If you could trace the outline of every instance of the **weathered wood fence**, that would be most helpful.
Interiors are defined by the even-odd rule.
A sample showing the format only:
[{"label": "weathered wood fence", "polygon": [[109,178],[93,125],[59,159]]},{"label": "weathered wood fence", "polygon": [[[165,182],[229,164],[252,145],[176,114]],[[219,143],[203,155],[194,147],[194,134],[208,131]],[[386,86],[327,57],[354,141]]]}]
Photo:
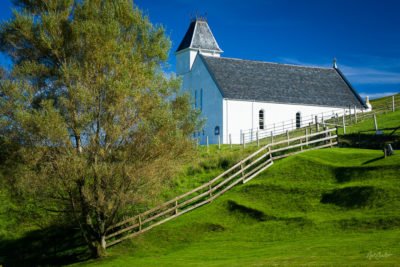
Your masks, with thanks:
[{"label": "weathered wood fence", "polygon": [[295,135],[297,131],[306,128],[312,129],[312,126],[318,127],[323,125],[338,126],[344,129],[344,134],[346,134],[346,127],[360,122],[366,119],[372,118],[377,115],[383,113],[394,112],[399,109],[400,103],[400,93],[387,98],[378,104],[374,104],[372,111],[367,112],[354,106],[349,105],[347,108],[332,110],[332,111],[308,115],[301,115],[299,122],[294,119],[273,123],[274,124],[265,125],[263,130],[255,129],[250,129],[241,131],[241,144],[246,145],[244,144],[255,142],[259,143],[260,140],[265,139],[272,139],[280,135]]},{"label": "weathered wood fence", "polygon": [[242,160],[210,181],[188,192],[147,211],[130,218],[124,220],[114,225],[109,229],[106,238],[106,246],[109,247],[129,238],[136,236],[154,227],[186,213],[201,206],[211,202],[239,183],[246,183],[271,166],[275,160],[306,151],[328,147],[337,146],[337,134],[333,132],[338,130],[335,128],[331,129],[326,129],[323,131],[273,143],[266,145]]}]

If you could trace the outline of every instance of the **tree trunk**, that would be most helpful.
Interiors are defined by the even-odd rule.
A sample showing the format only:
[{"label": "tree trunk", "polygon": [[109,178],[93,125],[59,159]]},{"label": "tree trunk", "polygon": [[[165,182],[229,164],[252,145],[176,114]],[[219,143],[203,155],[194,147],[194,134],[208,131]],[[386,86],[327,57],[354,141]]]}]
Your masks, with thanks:
[{"label": "tree trunk", "polygon": [[105,235],[102,235],[90,245],[90,249],[92,254],[92,257],[96,258],[100,258],[106,256],[106,246]]}]

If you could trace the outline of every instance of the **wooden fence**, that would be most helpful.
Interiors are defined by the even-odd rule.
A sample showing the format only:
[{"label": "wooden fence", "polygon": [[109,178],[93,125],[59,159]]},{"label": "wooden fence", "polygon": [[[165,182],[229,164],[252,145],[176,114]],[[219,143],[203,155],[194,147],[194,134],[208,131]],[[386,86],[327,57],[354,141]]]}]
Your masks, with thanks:
[{"label": "wooden fence", "polygon": [[241,144],[245,145],[247,143],[255,142],[259,143],[263,139],[272,139],[280,135],[295,135],[297,131],[301,131],[306,128],[312,129],[313,127],[318,127],[324,125],[328,125],[333,126],[338,125],[344,129],[344,135],[346,132],[346,126],[354,124],[366,119],[372,118],[379,114],[393,112],[399,110],[400,102],[400,93],[386,98],[382,101],[373,105],[372,110],[367,112],[362,109],[359,109],[355,106],[351,106],[341,109],[336,109],[328,112],[324,112],[316,114],[302,116],[297,126],[296,120],[294,119],[273,123],[274,124],[265,125],[263,130],[255,129],[250,129],[241,131]]},{"label": "wooden fence", "polygon": [[400,94],[397,94],[376,105],[373,106],[373,110],[368,112],[363,112],[365,111],[351,113],[344,115],[328,120],[326,120],[324,124],[327,126],[331,126],[343,128],[343,134],[347,133],[346,127],[356,124],[369,119],[373,119],[375,131],[379,130],[378,126],[377,115],[391,113],[389,112],[394,112],[399,109],[400,98]]},{"label": "wooden fence", "polygon": [[124,220],[114,225],[109,229],[106,238],[106,246],[109,247],[129,238],[136,236],[152,228],[208,203],[220,196],[239,183],[246,183],[252,179],[272,165],[274,160],[306,151],[337,145],[337,133],[332,133],[338,130],[337,129],[326,129],[323,131],[294,138],[266,145],[242,160],[210,181],[188,192],[149,210],[133,217]]}]

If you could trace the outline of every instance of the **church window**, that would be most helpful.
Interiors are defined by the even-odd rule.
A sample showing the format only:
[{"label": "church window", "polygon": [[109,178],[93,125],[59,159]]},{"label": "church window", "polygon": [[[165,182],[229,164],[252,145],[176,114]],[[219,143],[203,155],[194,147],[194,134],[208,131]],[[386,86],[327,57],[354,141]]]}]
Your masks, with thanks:
[{"label": "church window", "polygon": [[264,110],[260,110],[259,113],[259,129],[262,130],[264,129]]},{"label": "church window", "polygon": [[301,126],[301,114],[302,113],[298,112],[296,114],[296,128],[300,128]]},{"label": "church window", "polygon": [[216,135],[220,135],[220,127],[218,126],[216,126],[214,130],[214,134]]},{"label": "church window", "polygon": [[202,112],[203,108],[203,89],[200,89],[200,109]]},{"label": "church window", "polygon": [[194,101],[195,99],[194,103],[195,101],[195,107],[196,109],[198,105],[197,104],[197,90],[195,90],[194,99],[195,97]]}]

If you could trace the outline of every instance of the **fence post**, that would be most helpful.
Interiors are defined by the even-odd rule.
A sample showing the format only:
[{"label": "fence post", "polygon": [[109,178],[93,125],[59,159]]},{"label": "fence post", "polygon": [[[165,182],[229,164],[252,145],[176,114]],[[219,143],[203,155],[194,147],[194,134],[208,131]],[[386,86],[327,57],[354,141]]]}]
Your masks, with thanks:
[{"label": "fence post", "polygon": [[140,213],[138,217],[139,221],[139,231],[143,230],[142,229],[142,222]]},{"label": "fence post", "polygon": [[178,214],[178,202],[176,199],[175,204],[175,214]]},{"label": "fence post", "polygon": [[257,146],[258,148],[260,144],[259,141],[259,133],[257,130],[256,135],[257,142]]},{"label": "fence post", "polygon": [[289,135],[289,131],[287,130],[286,129],[287,141],[289,147],[289,138],[290,140]]},{"label": "fence post", "polygon": [[305,132],[306,140],[306,144],[308,144],[308,130],[306,127]]},{"label": "fence post", "polygon": [[346,130],[345,117],[345,113],[344,113],[342,118],[343,126],[343,134],[346,134]]},{"label": "fence post", "polygon": [[[323,132],[325,132],[324,137],[329,137],[329,133],[326,133],[327,127],[323,126]],[[324,141],[325,144],[329,142],[328,141]]]},{"label": "fence post", "polygon": [[316,131],[317,132],[319,132],[318,116],[316,115],[315,117]]},{"label": "fence post", "polygon": [[354,113],[355,119],[355,123],[359,122],[358,121],[357,115],[356,106],[354,106]]},{"label": "fence post", "polygon": [[339,146],[339,133],[338,126],[336,126],[336,137],[337,135],[336,139],[337,137],[337,142]]},{"label": "fence post", "polygon": [[374,121],[375,131],[378,131],[378,126],[375,112],[373,115]]},{"label": "fence post", "polygon": [[244,183],[244,179],[245,175],[244,174],[244,170],[242,169],[244,169],[243,165],[243,161],[240,166],[241,166],[242,181],[242,183]]},{"label": "fence post", "polygon": [[208,153],[209,151],[209,138],[207,134],[206,139],[206,149]]},{"label": "fence post", "polygon": [[221,147],[221,142],[220,135],[218,135],[218,148],[220,151]]},{"label": "fence post", "polygon": [[392,111],[395,112],[395,97],[393,94],[392,99]]},{"label": "fence post", "polygon": [[268,149],[270,154],[270,158],[272,162],[273,160],[273,158],[271,150],[271,146],[268,147]]},{"label": "fence post", "polygon": [[348,108],[349,110],[349,114],[350,126],[353,122],[352,121],[352,115],[351,117],[352,113],[351,115],[352,111],[351,113],[351,107],[349,104]]},{"label": "fence post", "polygon": [[243,132],[242,134],[243,148],[245,148],[245,135]]},{"label": "fence post", "polygon": [[302,139],[301,137],[300,141],[301,147],[301,152],[303,150]]},{"label": "fence post", "polygon": [[230,147],[232,150],[232,139],[231,134],[229,134],[229,139]]}]

